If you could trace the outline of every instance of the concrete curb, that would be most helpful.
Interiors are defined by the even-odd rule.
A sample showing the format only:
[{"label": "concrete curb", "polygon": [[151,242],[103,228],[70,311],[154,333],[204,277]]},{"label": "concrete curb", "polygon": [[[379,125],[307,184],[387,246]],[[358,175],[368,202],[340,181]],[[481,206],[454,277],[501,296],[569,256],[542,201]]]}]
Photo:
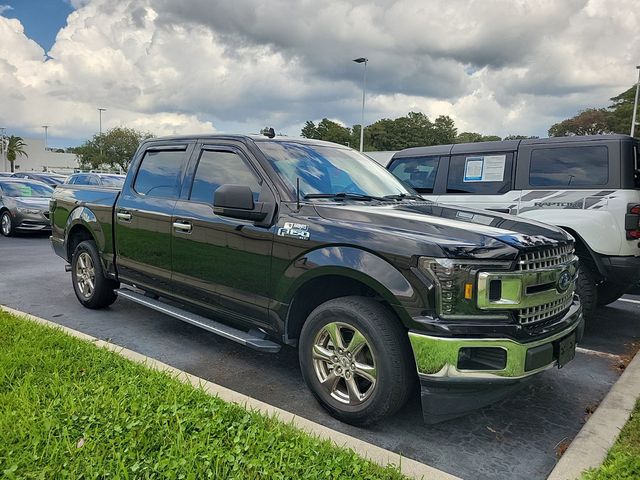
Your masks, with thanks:
[{"label": "concrete curb", "polygon": [[225,401],[235,403],[269,416],[275,416],[281,421],[292,425],[323,440],[330,440],[338,446],[351,449],[359,455],[381,466],[386,466],[390,464],[398,466],[402,474],[412,478],[431,480],[460,480],[459,478],[430,466],[402,456],[396,453],[334,430],[271,405],[183,371],[141,354],[36,316],[1,305],[0,310],[19,316],[43,325],[61,330],[74,337],[92,342],[98,347],[105,348],[135,362],[143,364],[149,368],[169,373],[182,382],[203,388],[210,395],[217,396]]},{"label": "concrete curb", "polygon": [[609,450],[617,439],[621,430],[629,419],[637,400],[640,396],[640,354],[637,354],[574,439],[549,476],[547,480],[572,480],[579,479],[584,471],[591,468],[596,468],[602,464]]}]

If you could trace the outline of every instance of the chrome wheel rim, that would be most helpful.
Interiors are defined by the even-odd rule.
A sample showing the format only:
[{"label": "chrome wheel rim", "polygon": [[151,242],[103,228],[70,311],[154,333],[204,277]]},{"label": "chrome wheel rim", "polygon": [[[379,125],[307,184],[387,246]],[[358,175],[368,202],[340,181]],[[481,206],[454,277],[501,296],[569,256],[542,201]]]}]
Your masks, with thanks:
[{"label": "chrome wheel rim", "polygon": [[6,214],[6,213],[2,215],[1,222],[2,233],[5,235],[8,235],[10,231],[11,227],[11,220],[8,214]]},{"label": "chrome wheel rim", "polygon": [[76,277],[76,283],[78,290],[84,298],[89,298],[93,294],[95,286],[95,270],[93,262],[90,255],[86,252],[81,252],[76,263],[75,271]]},{"label": "chrome wheel rim", "polygon": [[376,358],[367,340],[361,332],[351,325],[340,322],[333,322],[326,325],[319,331],[314,340],[312,354],[314,370],[321,387],[333,398],[339,402],[348,405],[357,405],[361,404],[371,397],[375,389],[377,381]]}]

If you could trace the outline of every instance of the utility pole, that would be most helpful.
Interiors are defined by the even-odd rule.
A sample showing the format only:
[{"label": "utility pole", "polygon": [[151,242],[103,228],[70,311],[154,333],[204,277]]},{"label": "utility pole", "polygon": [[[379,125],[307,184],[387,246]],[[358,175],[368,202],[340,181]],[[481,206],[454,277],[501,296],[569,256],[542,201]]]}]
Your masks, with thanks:
[{"label": "utility pole", "polygon": [[101,136],[102,134],[102,112],[106,111],[106,108],[98,108],[99,114],[99,132]]},{"label": "utility pole", "polygon": [[44,130],[44,148],[45,152],[47,150],[48,142],[48,131],[49,125],[43,125],[42,127]]},{"label": "utility pole", "polygon": [[637,115],[638,99],[640,87],[640,65],[636,66],[638,70],[638,81],[636,85],[636,90],[634,104],[633,114],[632,118],[631,133],[630,132],[631,137],[634,137],[635,131],[635,127],[637,123],[636,121]]},{"label": "utility pole", "polygon": [[365,97],[366,87],[366,70],[368,59],[369,58],[363,57],[352,60],[356,63],[364,63],[363,83],[362,102],[361,128],[360,135],[360,152],[363,152],[364,126]]}]

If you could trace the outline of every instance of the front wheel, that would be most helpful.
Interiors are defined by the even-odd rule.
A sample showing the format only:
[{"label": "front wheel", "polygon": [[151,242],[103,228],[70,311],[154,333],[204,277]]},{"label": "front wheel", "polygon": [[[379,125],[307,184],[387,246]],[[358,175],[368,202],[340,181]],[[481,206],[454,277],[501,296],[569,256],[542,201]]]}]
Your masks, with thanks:
[{"label": "front wheel", "polygon": [[303,376],[309,388],[322,405],[335,417],[344,422],[361,426],[371,424],[395,412],[403,406],[412,390],[416,378],[415,367],[407,334],[400,322],[391,311],[373,299],[361,297],[344,297],[324,302],[312,312],[304,325],[300,336],[299,359]]},{"label": "front wheel", "polygon": [[579,296],[582,307],[584,319],[587,321],[591,321],[595,318],[596,310],[598,303],[598,296],[597,277],[595,272],[589,263],[581,261],[580,260],[578,276],[576,284],[576,292]]},{"label": "front wheel", "polygon": [[13,223],[11,215],[8,211],[4,211],[0,217],[0,232],[3,236],[8,237],[12,236],[14,234],[14,230]]},{"label": "front wheel", "polygon": [[98,309],[106,307],[112,304],[117,298],[117,294],[115,290],[118,286],[117,282],[105,277],[104,274],[96,245],[91,239],[78,244],[73,254],[71,266],[72,278],[73,285],[76,296],[82,305],[91,309]]},{"label": "front wheel", "polygon": [[614,302],[624,295],[631,286],[627,284],[618,284],[607,281],[597,286],[597,302],[598,306],[604,306]]}]

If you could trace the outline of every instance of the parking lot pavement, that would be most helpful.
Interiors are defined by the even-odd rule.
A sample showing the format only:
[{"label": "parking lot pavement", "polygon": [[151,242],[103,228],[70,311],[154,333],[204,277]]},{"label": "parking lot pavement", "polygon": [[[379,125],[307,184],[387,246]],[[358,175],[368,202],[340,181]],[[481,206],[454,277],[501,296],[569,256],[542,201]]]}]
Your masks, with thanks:
[{"label": "parking lot pavement", "polygon": [[[417,396],[401,413],[368,430],[355,428],[336,421],[322,410],[305,387],[299,371],[296,350],[286,347],[276,355],[259,353],[122,299],[104,311],[85,310],[76,300],[70,282],[70,274],[64,272],[64,262],[52,253],[47,237],[0,238],[0,303],[47,319],[142,353],[201,377],[406,456],[467,479],[544,479],[556,463],[556,451],[571,441],[583,424],[587,410],[595,408],[618,377],[615,358],[594,354],[578,353],[575,360],[563,369],[544,372],[513,397],[464,417],[433,426],[423,425]],[[640,341],[640,303],[619,301],[601,310],[601,317],[587,327],[583,348],[616,355],[627,353],[630,343]],[[639,296],[627,296],[627,300],[640,300]]]}]

